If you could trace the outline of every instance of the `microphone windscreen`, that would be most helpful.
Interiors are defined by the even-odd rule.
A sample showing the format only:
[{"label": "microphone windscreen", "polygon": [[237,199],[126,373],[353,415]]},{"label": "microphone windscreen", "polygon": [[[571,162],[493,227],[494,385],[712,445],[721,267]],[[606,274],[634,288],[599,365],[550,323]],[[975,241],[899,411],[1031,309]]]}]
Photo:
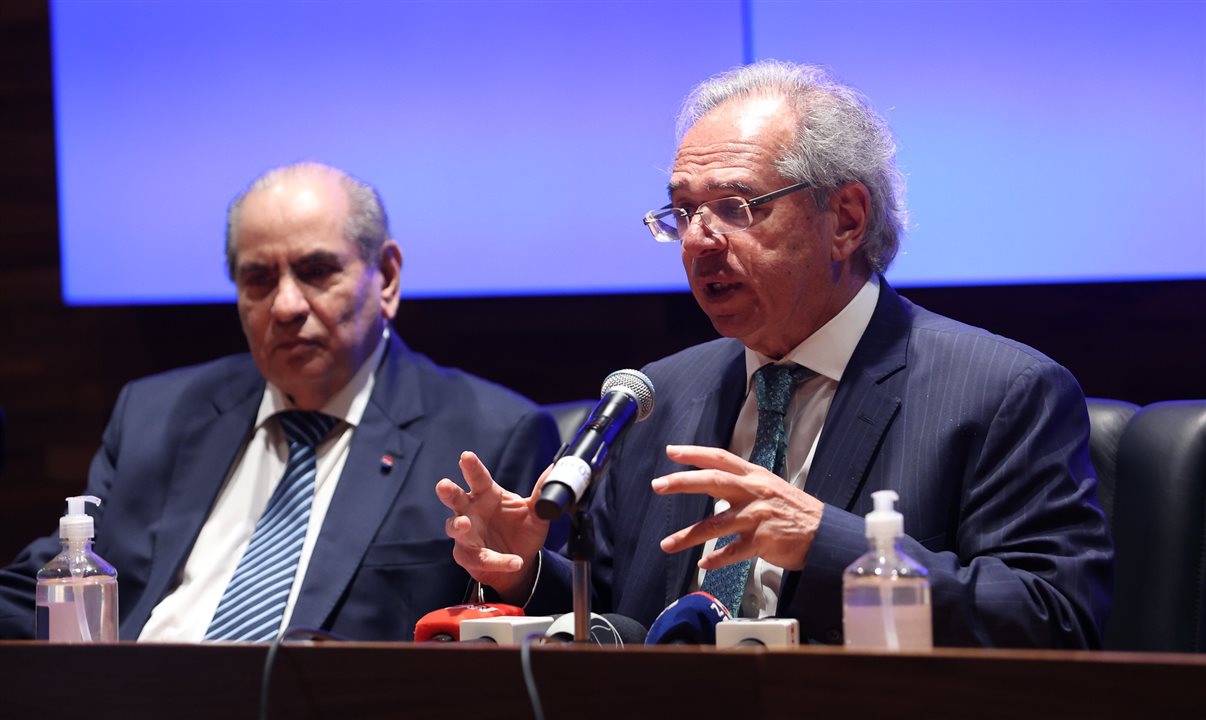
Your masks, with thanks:
[{"label": "microphone windscreen", "polygon": [[638,404],[636,421],[640,422],[644,420],[652,413],[655,402],[655,394],[652,382],[645,374],[633,369],[624,369],[613,372],[606,377],[601,388],[601,397],[614,390],[622,390],[634,398]]},{"label": "microphone windscreen", "polygon": [[521,616],[525,614],[520,607],[503,604],[463,604],[432,611],[419,620],[415,627],[414,638],[415,642],[442,641],[457,641],[460,637],[460,623],[471,618],[491,618],[507,616]]},{"label": "microphone windscreen", "polygon": [[[640,623],[624,616],[612,614],[603,615],[591,613],[589,625],[589,640],[593,645],[622,646],[633,643],[641,644],[647,631]],[[573,642],[575,638],[574,613],[567,613],[557,617],[546,631],[546,642]]]},{"label": "microphone windscreen", "polygon": [[619,640],[619,645],[638,645],[644,643],[648,633],[644,625],[633,619],[622,615],[606,613],[602,616],[608,620],[615,629]]},{"label": "microphone windscreen", "polygon": [[706,592],[693,592],[674,602],[661,613],[650,628],[645,644],[716,644],[716,625],[731,616],[728,609],[719,601]]}]

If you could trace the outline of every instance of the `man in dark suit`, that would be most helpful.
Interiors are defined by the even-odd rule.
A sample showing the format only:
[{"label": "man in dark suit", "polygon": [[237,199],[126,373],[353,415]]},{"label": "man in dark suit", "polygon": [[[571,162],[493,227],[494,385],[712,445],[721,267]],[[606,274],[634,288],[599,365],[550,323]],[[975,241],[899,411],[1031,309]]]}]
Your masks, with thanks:
[{"label": "man in dark suit", "polygon": [[[423,613],[462,601],[469,579],[451,558],[452,543],[443,534],[446,511],[432,498],[430,480],[449,473],[467,448],[500,467],[500,480],[526,493],[559,444],[555,423],[534,405],[507,390],[455,370],[442,368],[408,349],[388,328],[399,303],[400,248],[389,236],[385,212],[376,190],[336,169],[308,162],[274,170],[260,177],[231,203],[227,231],[227,264],[237,288],[239,316],[252,352],[132,382],[123,390],[90,471],[87,492],[104,500],[96,515],[96,551],[120,572],[120,638],[170,641],[267,640],[289,626],[323,629],[354,640],[406,640]],[[0,576],[0,637],[29,637],[34,627],[34,573],[60,550],[56,536],[34,541]],[[286,478],[310,485],[288,537],[292,550],[256,570],[252,551]],[[253,581],[273,576],[277,589],[251,635],[224,630],[213,620],[220,607],[236,607],[235,578],[250,567]],[[297,411],[321,411],[325,433],[296,459],[284,417]]]},{"label": "man in dark suit", "polygon": [[[711,79],[693,92],[680,119],[682,136],[670,178],[669,205],[645,217],[657,240],[679,242],[692,293],[724,339],[688,349],[645,368],[658,393],[652,418],[628,430],[591,502],[599,543],[593,576],[597,607],[649,623],[673,599],[726,576],[735,615],[797,617],[807,641],[837,643],[842,640],[842,570],[867,550],[863,516],[872,508],[871,491],[898,491],[905,525],[904,551],[930,570],[935,645],[1097,647],[1110,600],[1113,553],[1087,453],[1088,421],[1082,393],[1070,373],[1032,349],[920,309],[897,295],[882,276],[896,252],[904,221],[902,190],[891,134],[863,98],[816,68],[764,61]],[[467,456],[461,467],[472,494],[445,480],[436,487],[443,502],[458,514],[447,523],[458,561],[483,583],[534,613],[569,609],[569,566],[564,557],[538,549],[546,527],[531,511],[536,495],[523,499],[492,484],[487,467]],[[761,407],[776,385],[786,388],[778,426]]]}]

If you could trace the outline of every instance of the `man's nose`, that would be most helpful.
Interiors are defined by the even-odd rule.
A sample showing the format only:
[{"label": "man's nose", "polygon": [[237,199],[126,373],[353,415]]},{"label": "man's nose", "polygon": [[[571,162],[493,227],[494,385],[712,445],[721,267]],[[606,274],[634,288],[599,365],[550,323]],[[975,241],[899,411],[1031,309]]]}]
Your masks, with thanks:
[{"label": "man's nose", "polygon": [[302,289],[292,275],[287,274],[279,280],[272,303],[272,314],[275,321],[282,323],[291,323],[306,317],[309,309],[308,302]]},{"label": "man's nose", "polygon": [[698,257],[723,251],[727,245],[727,241],[724,235],[713,232],[705,225],[702,214],[695,214],[690,217],[686,229],[681,235],[681,242],[683,254],[688,257]]}]

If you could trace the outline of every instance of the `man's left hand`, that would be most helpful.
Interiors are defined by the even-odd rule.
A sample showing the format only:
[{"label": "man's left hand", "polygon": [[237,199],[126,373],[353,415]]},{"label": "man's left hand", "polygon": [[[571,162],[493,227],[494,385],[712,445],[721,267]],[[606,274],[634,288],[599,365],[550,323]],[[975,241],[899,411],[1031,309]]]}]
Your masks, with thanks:
[{"label": "man's left hand", "polygon": [[699,562],[700,569],[710,570],[743,560],[757,557],[786,570],[802,569],[824,509],[822,502],[760,466],[749,462],[723,449],[698,446],[670,445],[665,452],[672,461],[698,469],[676,472],[654,479],[651,484],[654,492],[663,495],[681,493],[704,494],[729,502],[728,508],[664,538],[660,547],[666,552],[678,552],[704,543],[711,539],[736,534],[737,538],[726,546],[702,557]]}]

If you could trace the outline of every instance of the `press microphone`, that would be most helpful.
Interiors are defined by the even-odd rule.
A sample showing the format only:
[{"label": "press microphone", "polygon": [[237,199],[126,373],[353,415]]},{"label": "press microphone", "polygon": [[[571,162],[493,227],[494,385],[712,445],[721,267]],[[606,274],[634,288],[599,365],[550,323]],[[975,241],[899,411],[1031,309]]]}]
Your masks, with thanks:
[{"label": "press microphone", "polygon": [[488,618],[472,618],[464,620],[460,626],[460,642],[483,642],[511,646],[520,644],[531,634],[544,635],[555,619],[549,616],[503,616]]},{"label": "press microphone", "polygon": [[716,626],[716,645],[721,648],[744,647],[757,647],[774,648],[797,647],[799,643],[799,621],[794,618],[773,618],[753,619],[733,618],[728,619]]},{"label": "press microphone", "polygon": [[564,446],[543,486],[535,507],[538,517],[547,520],[555,519],[582,499],[593,477],[602,471],[606,464],[611,447],[633,421],[640,422],[649,416],[654,406],[654,388],[648,377],[636,370],[626,369],[614,372],[606,377],[602,385],[601,398],[571,441]]},{"label": "press microphone", "polygon": [[717,627],[730,618],[730,613],[724,604],[706,592],[699,591],[683,596],[670,605],[659,615],[651,626],[646,641],[646,645],[665,644],[711,645],[717,643]]},{"label": "press microphone", "polygon": [[414,638],[415,642],[454,642],[460,640],[460,624],[469,618],[494,618],[506,616],[524,616],[523,610],[515,606],[503,604],[461,604],[429,612],[420,619],[415,627]]},{"label": "press microphone", "polygon": [[[597,645],[622,647],[627,644],[641,644],[645,639],[647,632],[644,626],[637,621],[622,615],[591,613],[589,626],[590,642]],[[573,642],[575,638],[574,613],[566,613],[556,618],[546,632],[545,642]]]}]

